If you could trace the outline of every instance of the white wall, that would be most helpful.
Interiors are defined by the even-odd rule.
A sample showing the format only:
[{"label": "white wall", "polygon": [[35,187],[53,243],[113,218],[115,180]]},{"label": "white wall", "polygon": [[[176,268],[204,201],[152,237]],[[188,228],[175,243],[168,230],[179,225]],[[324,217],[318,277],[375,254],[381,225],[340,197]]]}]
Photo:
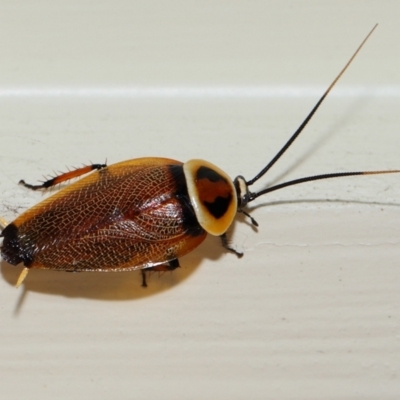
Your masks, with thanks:
[{"label": "white wall", "polygon": [[[241,173],[249,179],[271,159],[299,124],[375,23],[381,24],[297,143],[259,185],[318,173],[353,170],[399,168],[400,116],[399,2],[393,1],[232,1],[228,2],[140,1],[42,1],[2,1],[0,16],[0,214],[10,221],[44,196],[16,185],[22,177],[31,183],[45,175],[90,161],[110,163],[143,156],[163,156],[183,160],[201,157],[220,166],[233,177]],[[0,394],[3,399],[113,399],[398,399],[400,395],[400,246],[400,185],[398,176],[375,176],[312,183],[283,190],[260,199],[249,210],[261,226],[256,233],[241,216],[230,233],[235,244],[246,252],[241,261],[223,251],[217,239],[210,238],[201,247],[181,260],[182,268],[174,273],[150,277],[148,290],[141,289],[139,273],[72,274],[33,270],[18,291],[13,286],[21,268],[1,262],[0,299]]]}]

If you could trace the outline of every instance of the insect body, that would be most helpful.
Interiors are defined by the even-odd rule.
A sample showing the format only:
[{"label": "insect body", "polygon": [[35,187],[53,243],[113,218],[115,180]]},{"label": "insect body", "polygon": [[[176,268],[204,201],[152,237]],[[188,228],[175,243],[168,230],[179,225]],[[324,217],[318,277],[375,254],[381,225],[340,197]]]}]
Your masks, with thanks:
[{"label": "insect body", "polygon": [[232,223],[237,209],[237,202],[234,186],[225,173],[209,163],[194,159],[184,164],[175,160],[160,158],[142,158],[119,163],[109,166],[98,165],[99,170],[69,186],[25,212],[3,230],[2,258],[14,265],[23,262],[27,268],[43,268],[70,271],[110,271],[154,268],[164,264],[166,269],[175,269],[178,265],[177,259],[197,247],[205,238],[207,232],[216,235],[222,235]]},{"label": "insect body", "polygon": [[[393,173],[399,170],[347,172],[325,174],[306,177],[276,185],[257,192],[251,192],[248,188],[269,170],[299,135],[334,85],[346,69],[372,32],[373,29],[297,130],[273,159],[262,171],[249,181],[239,175],[232,183],[228,175],[211,163],[201,160],[191,160],[185,163],[165,158],[141,158],[118,163],[110,166],[96,164],[66,173],[36,186],[20,182],[30,189],[44,189],[94,170],[91,174],[70,185],[22,214],[10,224],[3,221],[1,256],[12,265],[23,263],[25,267],[17,283],[21,284],[30,268],[39,268],[70,271],[90,271],[155,270],[159,271],[172,270],[179,266],[178,259],[200,245],[208,234],[220,237],[223,246],[240,257],[241,253],[229,246],[226,234],[238,211],[250,217],[253,224],[258,224],[244,210],[247,204],[259,196],[289,186],[315,180],[357,175]],[[145,276],[142,272],[143,286],[146,286]]]}]

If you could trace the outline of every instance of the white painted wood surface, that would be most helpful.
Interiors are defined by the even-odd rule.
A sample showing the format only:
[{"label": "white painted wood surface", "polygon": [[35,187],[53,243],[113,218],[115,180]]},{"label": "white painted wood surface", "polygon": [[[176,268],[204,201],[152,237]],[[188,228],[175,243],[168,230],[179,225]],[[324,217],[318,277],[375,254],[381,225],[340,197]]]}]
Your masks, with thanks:
[{"label": "white painted wood surface", "polygon": [[[349,170],[399,168],[400,116],[399,2],[393,1],[296,1],[265,2],[103,1],[74,1],[3,2],[0,15],[0,194],[0,215],[10,220],[43,197],[15,184],[22,178],[32,182],[53,171],[90,162],[112,162],[144,156],[164,156],[178,159],[205,158],[221,167],[233,177],[241,173],[250,179],[280,149],[376,21],[380,26],[303,135],[258,187],[276,181],[317,173]],[[398,176],[377,176],[313,183],[287,189],[261,198],[250,211],[261,226],[256,233],[241,216],[229,234],[246,255],[240,260],[222,251],[218,241],[212,238],[181,261],[182,269],[171,275],[151,276],[149,289],[142,290],[138,273],[102,274],[72,274],[43,271],[30,271],[24,286],[18,290],[13,287],[20,269],[1,262],[0,299],[0,396],[5,399],[140,399],[400,399],[400,181]]]}]

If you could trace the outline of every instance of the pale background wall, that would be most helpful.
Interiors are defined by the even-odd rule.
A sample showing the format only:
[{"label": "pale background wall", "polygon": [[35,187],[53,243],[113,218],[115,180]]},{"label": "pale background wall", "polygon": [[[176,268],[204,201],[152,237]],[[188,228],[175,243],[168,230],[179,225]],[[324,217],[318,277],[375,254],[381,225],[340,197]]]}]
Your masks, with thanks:
[{"label": "pale background wall", "polygon": [[[111,163],[141,156],[164,156],[178,159],[203,158],[216,163],[233,177],[242,173],[249,179],[280,149],[376,21],[381,24],[337,88],[296,144],[258,187],[281,178],[289,179],[315,173],[358,169],[399,168],[400,84],[399,27],[400,3],[396,1],[181,1],[2,1],[0,9],[0,214],[10,220],[43,197],[16,185],[21,177],[32,182],[51,172],[91,161]],[[20,269],[2,262],[0,287],[0,393],[2,399],[133,398],[168,399],[400,399],[400,199],[399,176],[348,179],[307,184],[272,194],[255,203],[251,213],[261,225],[257,233],[241,217],[229,234],[246,255],[240,260],[223,252],[217,240],[211,238],[197,250],[181,260],[182,268],[172,275],[152,276],[147,291],[140,288],[140,274],[71,274],[33,270],[20,290],[13,287]]]}]

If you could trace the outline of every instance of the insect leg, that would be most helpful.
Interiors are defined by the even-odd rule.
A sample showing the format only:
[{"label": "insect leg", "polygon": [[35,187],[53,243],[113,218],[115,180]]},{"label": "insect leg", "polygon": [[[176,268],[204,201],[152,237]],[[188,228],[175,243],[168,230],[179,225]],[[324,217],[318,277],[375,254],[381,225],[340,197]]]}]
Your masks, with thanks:
[{"label": "insect leg", "polygon": [[142,282],[141,286],[143,287],[147,287],[146,274],[145,270],[142,269],[141,272]]},{"label": "insect leg", "polygon": [[29,271],[29,268],[27,267],[25,267],[21,272],[18,278],[16,285],[15,285],[17,289],[21,284],[22,284],[26,277]]},{"label": "insect leg", "polygon": [[39,185],[33,185],[26,183],[23,179],[18,183],[30,189],[35,190],[44,190],[51,187],[71,179],[79,177],[94,170],[99,170],[106,167],[106,164],[94,164],[75,169],[54,177],[46,181]]},{"label": "insect leg", "polygon": [[178,259],[174,259],[165,264],[163,264],[141,270],[142,280],[142,287],[147,287],[146,274],[146,272],[161,272],[172,271],[180,267],[180,265]]},{"label": "insect leg", "polygon": [[237,255],[238,258],[241,258],[243,255],[243,253],[238,251],[232,247],[231,246],[227,237],[226,233],[225,233],[220,236],[220,237],[222,245],[225,249],[232,252]]}]

